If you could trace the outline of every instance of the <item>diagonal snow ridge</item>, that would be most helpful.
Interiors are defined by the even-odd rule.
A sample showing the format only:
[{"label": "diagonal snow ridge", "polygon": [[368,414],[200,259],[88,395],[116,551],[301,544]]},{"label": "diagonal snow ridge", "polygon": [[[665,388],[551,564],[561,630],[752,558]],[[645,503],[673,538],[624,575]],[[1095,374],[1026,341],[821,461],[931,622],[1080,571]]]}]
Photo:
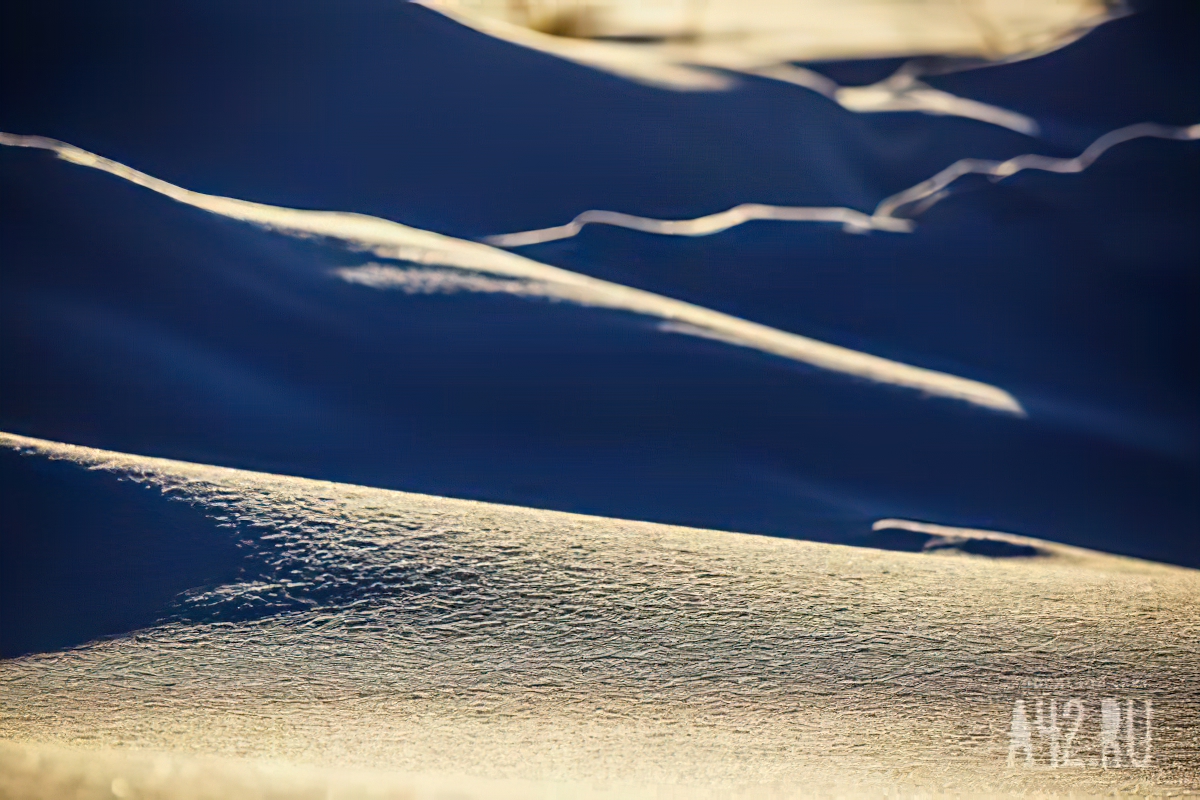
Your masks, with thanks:
[{"label": "diagonal snow ridge", "polygon": [[[909,205],[937,197],[959,178],[969,174],[981,174],[1000,180],[1030,169],[1065,174],[1078,173],[1087,169],[1102,155],[1114,146],[1140,138],[1153,138],[1183,141],[1194,141],[1200,139],[1200,124],[1185,126],[1171,126],[1150,122],[1144,122],[1114,130],[1098,138],[1078,156],[1071,158],[1058,158],[1034,154],[1025,154],[1003,161],[975,159],[960,159],[932,177],[904,191],[883,200],[876,208],[872,218],[894,218],[898,211]],[[923,205],[922,211],[933,205],[935,201]]]},{"label": "diagonal snow ridge", "polygon": [[[1025,417],[1024,408],[1009,392],[989,384],[896,361],[773,328],[701,306],[547,265],[482,243],[463,240],[363,214],[285,208],[190,191],[63,142],[43,137],[0,133],[0,145],[48,150],[67,162],[101,170],[191,206],[288,235],[303,237],[326,237],[386,259],[414,264],[419,268],[438,267],[515,279],[515,286],[481,285],[481,290],[540,296],[591,306],[630,312],[677,324],[680,330],[696,329],[710,336],[823,369]],[[411,276],[396,268],[368,265],[357,270],[334,271],[337,278],[378,289],[395,288],[411,291],[441,291],[450,287],[443,278]],[[454,289],[470,289],[472,283],[459,281]]]},{"label": "diagonal snow ridge", "polygon": [[844,87],[815,71],[789,64],[778,64],[746,72],[758,76],[805,87],[829,98],[847,110],[858,113],[899,112],[919,112],[937,116],[955,116],[972,119],[1006,128],[1030,136],[1037,136],[1040,130],[1036,121],[1025,115],[999,107],[955,95],[932,87],[919,79],[919,63],[910,60],[888,78],[871,85]]},{"label": "diagonal snow ridge", "polygon": [[[1031,548],[1038,551],[1042,544],[1039,540],[1010,533],[986,529],[970,528],[894,518],[887,518],[874,521],[871,531],[900,530],[929,535],[933,537],[925,547],[927,551],[961,544],[967,541],[990,541]],[[1056,547],[1060,552],[1078,555],[1086,553],[1084,549],[1058,543]]]},{"label": "diagonal snow ridge", "polygon": [[589,210],[581,213],[567,224],[541,229],[489,236],[484,241],[499,247],[516,247],[538,244],[572,237],[580,233],[586,224],[602,224],[662,235],[681,236],[704,236],[721,232],[753,220],[767,220],[801,222],[834,222],[856,231],[877,229],[908,233],[914,226],[910,220],[890,217],[878,218],[860,211],[844,207],[802,207],[746,203],[720,212],[691,219],[672,220],[652,218],[605,210]]},{"label": "diagonal snow ridge", "polygon": [[982,174],[1000,180],[1030,169],[1066,174],[1083,172],[1111,147],[1139,138],[1154,138],[1183,141],[1200,140],[1200,124],[1188,126],[1171,126],[1148,122],[1135,124],[1109,132],[1096,140],[1077,157],[1059,158],[1028,153],[1003,161],[970,158],[960,159],[930,178],[885,199],[870,214],[846,207],[807,207],[758,204],[742,204],[724,211],[692,219],[668,220],[600,210],[585,211],[565,225],[486,237],[486,242],[501,247],[517,247],[574,237],[588,224],[603,224],[663,235],[702,236],[717,233],[753,220],[840,222],[847,231],[859,233],[867,231],[912,232],[916,223],[899,214],[910,207],[911,215],[919,215],[948,195],[949,186],[968,174]]}]

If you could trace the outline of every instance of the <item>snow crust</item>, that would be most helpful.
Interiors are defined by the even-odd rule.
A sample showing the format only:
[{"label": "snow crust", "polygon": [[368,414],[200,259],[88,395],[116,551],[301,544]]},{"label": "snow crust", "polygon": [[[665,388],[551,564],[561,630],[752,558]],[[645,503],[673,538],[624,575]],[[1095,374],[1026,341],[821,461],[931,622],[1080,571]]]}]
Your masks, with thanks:
[{"label": "snow crust", "polygon": [[[74,649],[0,661],[0,792],[10,796],[339,796],[422,796],[452,790],[464,796],[788,796],[818,793],[1072,791],[1199,789],[1200,757],[1194,715],[1200,695],[1200,573],[1041,542],[1042,558],[996,560],[950,552],[900,553],[691,529],[470,502],[139,457],[4,435],[1,443],[34,459],[64,459],[201,508],[214,520],[213,536],[235,538],[247,557],[239,580],[184,593],[155,626]],[[1010,712],[1016,699],[1061,696],[1098,704],[1101,696],[1151,697],[1154,704],[1154,758],[1146,770],[1031,770],[1006,766]]]}]

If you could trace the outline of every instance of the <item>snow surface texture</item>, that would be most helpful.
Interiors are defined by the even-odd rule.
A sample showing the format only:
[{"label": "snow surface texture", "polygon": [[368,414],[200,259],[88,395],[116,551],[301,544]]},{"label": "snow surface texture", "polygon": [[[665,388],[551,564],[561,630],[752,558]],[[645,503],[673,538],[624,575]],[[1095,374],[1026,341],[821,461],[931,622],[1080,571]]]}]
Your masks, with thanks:
[{"label": "snow surface texture", "polygon": [[[450,788],[464,796],[789,796],[814,792],[1078,792],[1200,790],[1200,749],[1194,711],[1200,701],[1200,573],[1041,542],[1038,557],[996,561],[949,551],[887,552],[524,509],[144,458],[3,434],[0,443],[36,464],[56,458],[111,478],[112,491],[161,491],[164,502],[187,501],[212,517],[213,537],[236,540],[245,557],[238,579],[186,592],[150,627],[73,649],[0,661],[0,795],[118,797],[433,796]],[[1073,747],[1084,767],[1049,771],[1007,767],[1009,725],[1014,701],[1080,697],[1091,713]],[[1153,700],[1153,757],[1148,769],[1094,768],[1099,700],[1112,696]]]}]

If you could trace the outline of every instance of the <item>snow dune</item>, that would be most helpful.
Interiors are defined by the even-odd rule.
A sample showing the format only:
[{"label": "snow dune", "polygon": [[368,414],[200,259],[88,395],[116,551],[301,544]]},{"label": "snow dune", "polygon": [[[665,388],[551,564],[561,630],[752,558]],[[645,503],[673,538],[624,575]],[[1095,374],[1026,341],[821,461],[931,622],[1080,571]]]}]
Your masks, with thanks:
[{"label": "snow dune", "polygon": [[[452,788],[466,796],[790,796],[823,792],[878,794],[884,788],[952,794],[1021,791],[1096,794],[1134,785],[1148,793],[1200,788],[1200,753],[1194,746],[1194,710],[1200,699],[1200,573],[1041,542],[1038,558],[997,560],[947,551],[900,553],[775,539],[470,502],[139,457],[5,435],[2,442],[32,467],[52,458],[109,481],[112,492],[148,492],[164,503],[187,501],[211,518],[213,539],[237,540],[246,560],[238,578],[186,591],[149,627],[73,649],[0,661],[0,786],[10,796],[105,796],[275,796],[431,796]],[[1082,769],[1032,770],[1007,767],[1009,723],[1016,699],[1078,697],[1094,715],[1103,697],[1153,699],[1153,763],[1140,770],[1094,768],[1098,719],[1089,718],[1074,744]]]},{"label": "snow dune", "polygon": [[532,282],[541,286],[539,293],[582,305],[617,309],[690,325],[729,341],[828,370],[961,401],[1022,417],[1025,412],[1018,400],[1003,389],[977,381],[903,363],[794,334],[700,306],[558,268],[479,243],[467,241],[361,214],[284,208],[190,191],[68,144],[43,137],[0,133],[0,145],[48,150],[69,162],[106,172],[184,203],[210,212],[291,235],[328,237],[384,257],[426,266],[445,267]]}]

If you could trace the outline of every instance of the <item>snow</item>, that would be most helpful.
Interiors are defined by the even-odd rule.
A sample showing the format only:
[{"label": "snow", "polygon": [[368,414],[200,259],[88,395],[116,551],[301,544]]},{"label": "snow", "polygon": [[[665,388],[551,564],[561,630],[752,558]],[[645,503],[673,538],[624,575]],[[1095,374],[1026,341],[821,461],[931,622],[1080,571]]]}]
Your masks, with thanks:
[{"label": "snow", "polygon": [[[877,793],[886,786],[912,792],[1105,791],[1122,786],[1200,788],[1200,754],[1190,722],[1200,694],[1200,572],[1039,542],[1038,558],[992,559],[950,552],[902,553],[658,525],[448,499],[126,455],[5,435],[4,446],[25,453],[30,465],[50,457],[78,465],[80,475],[107,475],[114,492],[149,492],[167,502],[189,501],[212,518],[212,536],[237,540],[246,558],[239,578],[185,593],[152,626],[68,650],[0,661],[0,775],[27,795],[70,785],[93,797],[115,785],[157,796],[258,796],[265,784],[288,796],[368,784],[381,792],[458,790],[466,796],[605,796],[740,796],[789,796],[821,791]],[[1105,697],[1153,698],[1154,758],[1145,770],[1030,770],[1006,766],[1009,720],[1014,701],[1077,696],[1094,712]],[[1073,745],[1085,760],[1093,755],[1093,731]],[[165,780],[183,769],[199,770],[201,782]]]}]

